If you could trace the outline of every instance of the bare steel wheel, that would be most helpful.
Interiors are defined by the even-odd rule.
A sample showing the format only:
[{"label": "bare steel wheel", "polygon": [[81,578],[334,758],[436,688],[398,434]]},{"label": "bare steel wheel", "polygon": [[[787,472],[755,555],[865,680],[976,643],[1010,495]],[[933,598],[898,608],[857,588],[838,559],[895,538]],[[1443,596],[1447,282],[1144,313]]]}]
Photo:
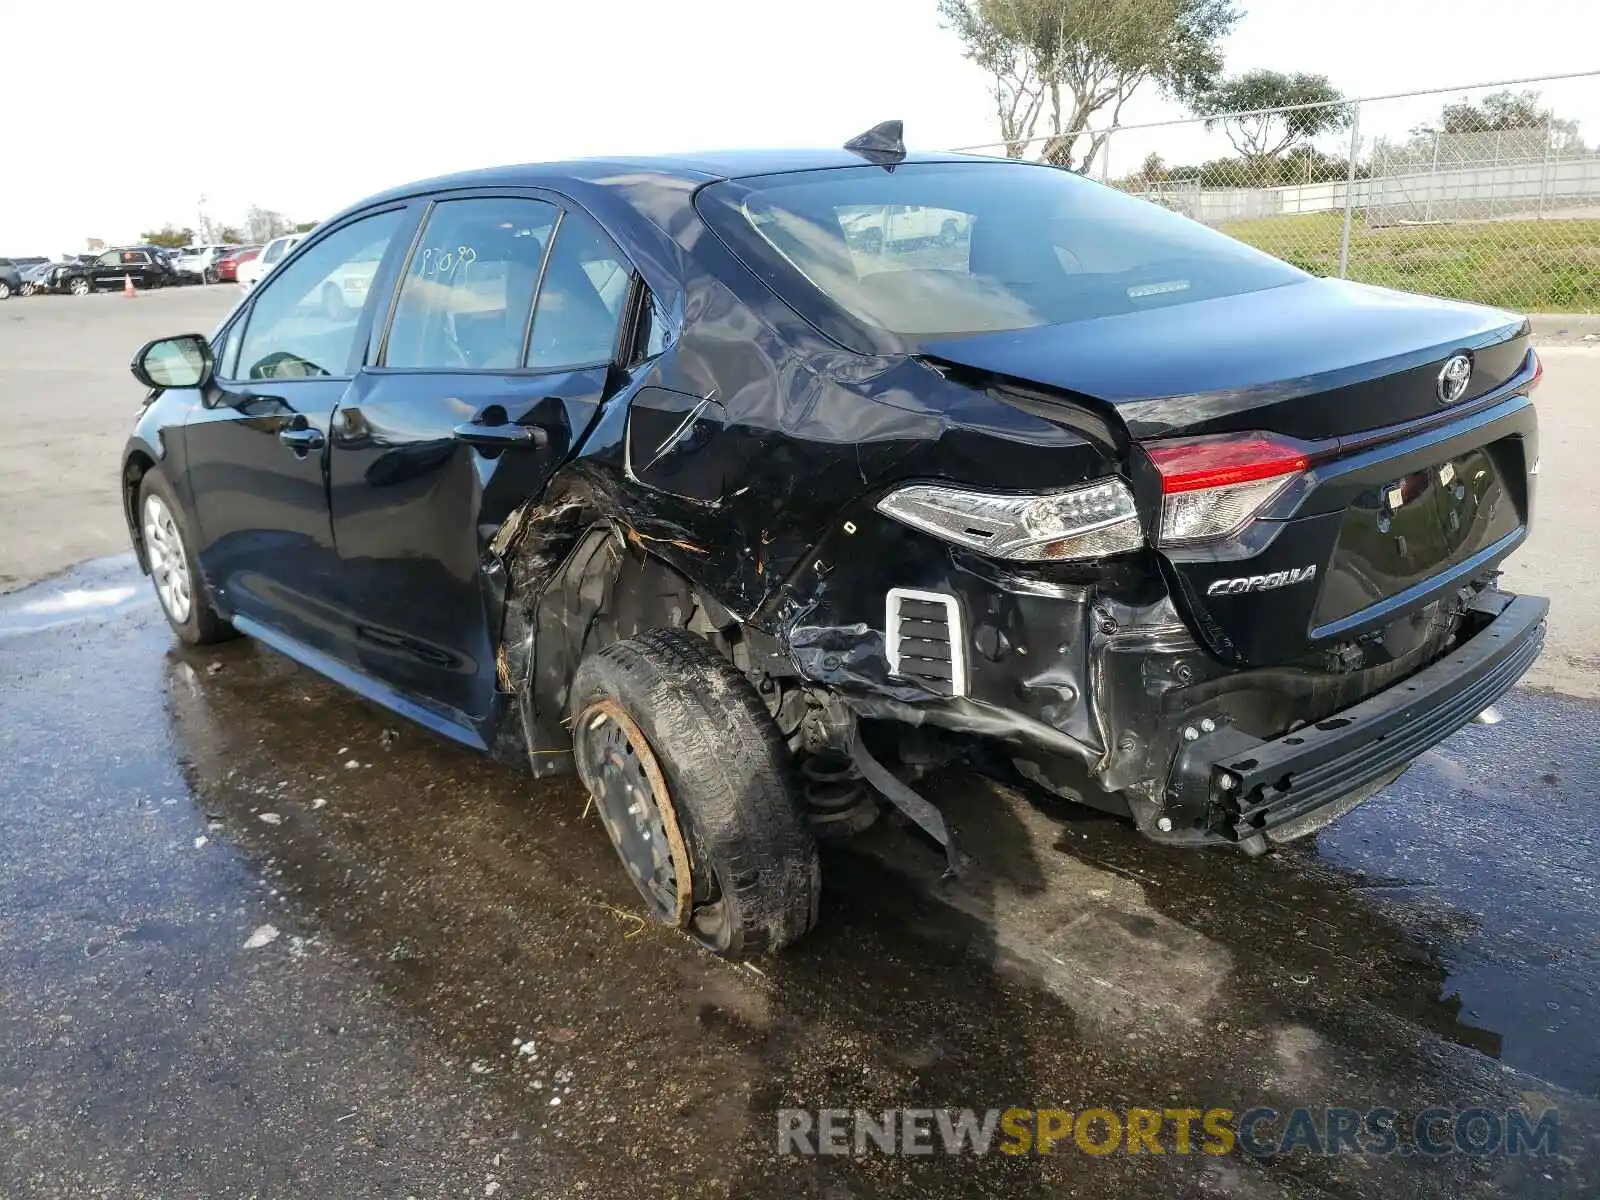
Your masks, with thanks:
[{"label": "bare steel wheel", "polygon": [[151,467],[140,479],[136,500],[141,548],[164,614],[176,634],[187,643],[199,645],[217,642],[236,636],[236,630],[216,611],[204,582],[197,569],[185,514],[159,467]]},{"label": "bare steel wheel", "polygon": [[664,776],[641,730],[613,700],[601,699],[580,714],[574,733],[577,769],[593,797],[602,820],[630,877],[658,922],[683,927],[688,923],[692,893],[691,872],[686,848]]},{"label": "bare steel wheel", "polygon": [[752,684],[704,640],[683,629],[651,629],[586,657],[575,674],[570,696],[575,762],[622,862],[656,921],[682,929],[708,950],[731,959],[750,958],[783,948],[814,926],[821,885],[816,845],[793,789],[788,750]]},{"label": "bare steel wheel", "polygon": [[180,625],[188,621],[193,609],[193,590],[185,547],[173,515],[160,495],[152,493],[145,498],[143,514],[143,529],[146,551],[153,581],[164,610],[172,623]]}]

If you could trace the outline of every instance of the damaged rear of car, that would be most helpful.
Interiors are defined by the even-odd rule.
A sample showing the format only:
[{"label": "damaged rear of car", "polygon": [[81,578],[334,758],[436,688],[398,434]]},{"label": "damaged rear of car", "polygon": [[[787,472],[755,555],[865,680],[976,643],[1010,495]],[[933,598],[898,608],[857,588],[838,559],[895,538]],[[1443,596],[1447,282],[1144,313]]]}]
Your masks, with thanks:
[{"label": "damaged rear of car", "polygon": [[[1126,815],[1162,841],[1235,843],[1252,853],[1317,828],[1389,781],[1421,752],[1492,704],[1529,666],[1541,647],[1546,601],[1498,592],[1495,568],[1527,535],[1537,461],[1537,426],[1529,395],[1540,374],[1522,317],[1310,276],[1184,219],[1049,169],[907,164],[894,171],[816,172],[719,185],[702,194],[702,212],[818,328],[862,353],[904,352],[923,378],[876,394],[877,403],[940,415],[942,455],[907,448],[893,484],[862,494],[785,589],[784,636],[807,678],[832,686],[855,714],[1001,739],[1022,773],[1054,791]],[[867,254],[829,228],[843,214],[897,202],[951,214],[966,234],[953,246]]]},{"label": "damaged rear of car", "polygon": [[[1497,566],[1528,534],[1539,453],[1531,394],[1541,371],[1521,317],[1311,276],[1181,217],[1052,167],[905,152],[886,128],[837,152],[759,152],[505,168],[420,183],[369,200],[320,226],[212,336],[155,341],[134,360],[148,405],[124,459],[124,497],[134,543],[179,637],[198,643],[243,631],[445,735],[546,775],[576,770],[650,915],[732,958],[781,948],[815,923],[820,883],[816,839],[868,825],[886,800],[963,862],[938,807],[914,785],[929,767],[958,760],[1013,769],[1049,791],[1128,817],[1153,839],[1260,851],[1318,827],[1370,794],[1508,690],[1540,651],[1547,602],[1498,590]],[[326,294],[361,264],[362,288]]]}]

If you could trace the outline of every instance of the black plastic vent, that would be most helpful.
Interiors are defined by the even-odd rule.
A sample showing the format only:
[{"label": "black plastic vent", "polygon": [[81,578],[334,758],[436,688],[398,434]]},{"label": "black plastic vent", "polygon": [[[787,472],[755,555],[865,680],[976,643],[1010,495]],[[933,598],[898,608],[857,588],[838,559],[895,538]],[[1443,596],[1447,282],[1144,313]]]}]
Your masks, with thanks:
[{"label": "black plastic vent", "polygon": [[906,589],[892,589],[887,596],[886,643],[890,674],[916,682],[934,694],[955,697],[966,693],[964,643],[958,607],[954,597],[945,594]]}]

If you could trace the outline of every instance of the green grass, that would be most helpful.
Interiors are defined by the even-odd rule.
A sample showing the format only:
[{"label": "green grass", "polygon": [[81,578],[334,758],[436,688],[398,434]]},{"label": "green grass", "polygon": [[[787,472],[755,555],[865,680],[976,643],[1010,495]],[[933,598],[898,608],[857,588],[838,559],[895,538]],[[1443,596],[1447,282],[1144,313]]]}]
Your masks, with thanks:
[{"label": "green grass", "polygon": [[[1518,311],[1600,312],[1600,219],[1513,220],[1428,226],[1369,227],[1358,213],[1352,222],[1348,277],[1364,282],[1499,306]],[[1222,231],[1317,275],[1337,275],[1343,216],[1337,212],[1265,218],[1223,225]]]}]

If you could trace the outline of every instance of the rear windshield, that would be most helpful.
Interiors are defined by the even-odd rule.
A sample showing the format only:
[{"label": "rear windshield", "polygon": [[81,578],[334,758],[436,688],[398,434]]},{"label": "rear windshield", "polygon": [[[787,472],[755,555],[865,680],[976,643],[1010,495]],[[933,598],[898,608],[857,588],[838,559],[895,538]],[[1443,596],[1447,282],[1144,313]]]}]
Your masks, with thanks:
[{"label": "rear windshield", "polygon": [[821,297],[868,327],[913,339],[1065,323],[1267,289],[1307,278],[1297,269],[1170,211],[1065,171],[1020,163],[905,164],[890,172],[869,166],[781,174],[714,184],[703,193],[706,217],[721,228],[784,299],[804,314]]}]

